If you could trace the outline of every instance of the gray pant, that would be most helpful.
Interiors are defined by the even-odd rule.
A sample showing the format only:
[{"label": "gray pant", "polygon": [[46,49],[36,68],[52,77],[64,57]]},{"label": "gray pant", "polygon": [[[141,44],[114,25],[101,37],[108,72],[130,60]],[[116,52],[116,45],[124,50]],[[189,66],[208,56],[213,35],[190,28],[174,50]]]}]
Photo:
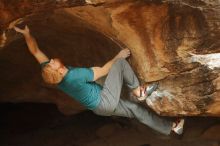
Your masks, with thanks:
[{"label": "gray pant", "polygon": [[125,59],[118,59],[112,66],[103,86],[103,90],[101,92],[101,101],[97,108],[93,111],[95,114],[105,116],[110,116],[114,115],[117,116],[121,116],[131,118],[135,118],[141,122],[142,123],[147,125],[153,129],[167,135],[169,134],[171,130],[172,122],[169,121],[149,111],[148,110],[137,103],[129,101],[130,100],[121,99],[120,97],[123,81],[124,80],[127,86],[131,89],[137,88],[139,86],[139,82],[132,69],[128,63]]}]

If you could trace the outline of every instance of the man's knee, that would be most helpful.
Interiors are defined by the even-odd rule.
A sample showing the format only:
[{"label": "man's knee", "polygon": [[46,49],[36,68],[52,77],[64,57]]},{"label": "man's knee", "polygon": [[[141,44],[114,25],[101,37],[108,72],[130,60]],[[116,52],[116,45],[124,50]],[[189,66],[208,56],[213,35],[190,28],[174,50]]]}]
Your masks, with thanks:
[{"label": "man's knee", "polygon": [[115,66],[121,68],[123,68],[125,64],[127,64],[129,63],[125,60],[127,59],[121,58],[117,59],[115,62]]},{"label": "man's knee", "polygon": [[107,115],[112,115],[114,112],[116,107],[114,106],[110,106],[112,107],[107,107],[104,109],[104,113]]},{"label": "man's knee", "polygon": [[103,106],[97,110],[94,111],[94,113],[96,113],[98,115],[106,116],[110,116],[114,113],[116,106],[114,105],[109,105],[111,104]]},{"label": "man's knee", "polygon": [[103,116],[112,116],[114,112],[115,109],[111,108],[105,108],[97,112],[94,112],[95,114]]},{"label": "man's knee", "polygon": [[118,58],[116,61],[116,62],[124,64],[126,62],[127,62],[125,58]]}]

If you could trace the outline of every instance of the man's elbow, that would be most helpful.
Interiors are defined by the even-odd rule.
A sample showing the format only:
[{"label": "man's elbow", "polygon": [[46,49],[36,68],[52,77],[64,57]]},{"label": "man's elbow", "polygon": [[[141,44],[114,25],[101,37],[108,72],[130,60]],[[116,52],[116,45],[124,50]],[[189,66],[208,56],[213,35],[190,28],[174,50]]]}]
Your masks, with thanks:
[{"label": "man's elbow", "polygon": [[100,68],[101,76],[101,77],[106,76],[108,74],[108,70],[104,67],[102,67]]},{"label": "man's elbow", "polygon": [[106,75],[105,71],[103,67],[93,67],[94,75],[94,81],[98,80],[100,78]]}]

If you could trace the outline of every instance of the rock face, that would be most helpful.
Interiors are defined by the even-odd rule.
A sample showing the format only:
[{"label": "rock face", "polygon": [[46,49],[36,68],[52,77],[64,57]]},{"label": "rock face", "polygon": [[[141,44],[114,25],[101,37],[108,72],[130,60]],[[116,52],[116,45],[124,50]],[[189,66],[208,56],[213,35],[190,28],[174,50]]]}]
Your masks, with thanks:
[{"label": "rock face", "polygon": [[[186,0],[182,2],[170,1],[158,1],[154,2],[125,0],[121,1],[111,0],[100,0],[72,1],[68,0],[58,1],[28,1],[22,0],[13,2],[14,1],[1,1],[0,6],[0,11],[5,13],[0,13],[2,34],[0,42],[2,47],[0,54],[4,70],[1,77],[4,82],[2,84],[1,101],[20,102],[28,101],[43,102],[51,102],[56,103],[61,111],[67,114],[78,112],[78,109],[83,109],[70,99],[58,91],[56,91],[41,83],[40,76],[40,70],[33,58],[28,52],[20,52],[24,46],[24,40],[14,32],[11,29],[14,25],[21,22],[29,24],[33,33],[37,38],[44,51],[51,56],[58,56],[68,64],[79,66],[84,66],[101,65],[115,54],[120,48],[127,47],[131,50],[132,55],[129,61],[140,79],[144,83],[148,83],[156,81],[160,83],[159,90],[150,96],[146,101],[146,106],[148,106],[161,115],[171,116],[184,115],[190,116],[195,115],[220,116],[220,74],[219,70],[220,66],[220,13],[218,1],[195,1],[194,3]],[[29,92],[28,97],[21,93],[25,90]],[[25,7],[17,12],[13,9],[18,7]],[[20,62],[19,66],[15,68],[14,67],[16,61]],[[9,75],[7,73],[16,71],[16,75]],[[21,61],[24,56],[31,59]],[[24,67],[31,73],[25,73]],[[20,77],[15,84],[16,76]],[[21,53],[16,55],[15,52]],[[38,7],[33,7],[37,4]]]}]

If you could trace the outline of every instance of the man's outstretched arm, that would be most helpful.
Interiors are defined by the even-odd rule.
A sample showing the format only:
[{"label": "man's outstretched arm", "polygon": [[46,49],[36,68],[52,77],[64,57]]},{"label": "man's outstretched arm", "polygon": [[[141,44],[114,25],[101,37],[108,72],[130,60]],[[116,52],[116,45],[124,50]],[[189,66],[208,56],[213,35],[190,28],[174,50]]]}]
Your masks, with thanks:
[{"label": "man's outstretched arm", "polygon": [[35,39],[30,33],[28,26],[26,25],[24,29],[21,29],[17,27],[14,27],[15,31],[19,32],[23,34],[27,44],[28,48],[30,52],[36,59],[40,64],[44,62],[49,61],[48,57],[40,50],[37,43]]},{"label": "man's outstretched arm", "polygon": [[120,51],[114,58],[109,61],[102,67],[92,67],[94,74],[94,78],[93,80],[95,81],[100,78],[107,75],[115,61],[120,58],[126,58],[130,56],[130,50],[128,49],[124,49]]}]

